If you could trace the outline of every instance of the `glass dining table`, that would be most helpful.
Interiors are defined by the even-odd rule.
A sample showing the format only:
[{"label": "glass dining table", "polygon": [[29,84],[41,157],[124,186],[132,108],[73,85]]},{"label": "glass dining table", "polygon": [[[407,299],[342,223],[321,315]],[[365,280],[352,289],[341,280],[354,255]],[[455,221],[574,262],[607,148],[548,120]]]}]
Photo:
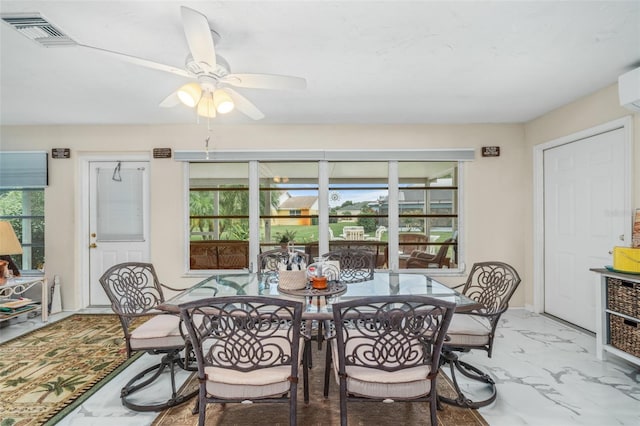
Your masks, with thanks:
[{"label": "glass dining table", "polygon": [[[349,284],[331,283],[326,290],[316,290],[309,288],[294,291],[281,289],[272,275],[252,273],[231,274],[227,273],[211,275],[189,288],[168,299],[157,307],[161,310],[173,313],[179,313],[181,304],[193,301],[214,297],[246,295],[251,296],[265,296],[290,299],[304,302],[305,308],[302,315],[304,322],[315,320],[320,324],[333,319],[332,303],[376,296],[399,295],[418,295],[427,296],[456,303],[456,312],[467,312],[482,307],[479,303],[458,292],[433,278],[423,274],[411,273],[376,272],[372,280]],[[453,382],[457,397],[453,399],[439,396],[439,401],[459,406],[460,401],[468,401],[467,397],[463,394],[454,375]],[[452,351],[447,351],[452,360],[457,356]],[[484,373],[476,369],[480,373],[485,377]]]},{"label": "glass dining table", "polygon": [[159,309],[171,312],[179,312],[179,305],[192,301],[213,297],[244,295],[251,296],[265,296],[297,300],[306,303],[302,319],[317,320],[332,319],[332,303],[374,296],[399,295],[419,295],[428,296],[456,303],[456,312],[470,311],[478,307],[478,303],[441,283],[435,279],[424,274],[383,272],[375,272],[373,280],[344,284],[331,283],[327,290],[316,290],[309,288],[294,291],[280,289],[276,282],[264,274],[251,273],[233,274],[229,273],[215,274],[204,279],[193,286],[170,298],[160,305]]}]

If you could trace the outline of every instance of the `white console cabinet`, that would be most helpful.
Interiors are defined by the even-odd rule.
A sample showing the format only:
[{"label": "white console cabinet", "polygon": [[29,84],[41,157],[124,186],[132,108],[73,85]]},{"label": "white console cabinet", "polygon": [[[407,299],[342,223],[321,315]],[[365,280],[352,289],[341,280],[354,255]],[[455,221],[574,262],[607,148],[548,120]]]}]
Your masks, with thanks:
[{"label": "white console cabinet", "polygon": [[613,272],[606,269],[591,269],[601,275],[601,279],[596,290],[596,352],[598,359],[605,359],[609,353],[640,366],[640,275],[628,274]]}]

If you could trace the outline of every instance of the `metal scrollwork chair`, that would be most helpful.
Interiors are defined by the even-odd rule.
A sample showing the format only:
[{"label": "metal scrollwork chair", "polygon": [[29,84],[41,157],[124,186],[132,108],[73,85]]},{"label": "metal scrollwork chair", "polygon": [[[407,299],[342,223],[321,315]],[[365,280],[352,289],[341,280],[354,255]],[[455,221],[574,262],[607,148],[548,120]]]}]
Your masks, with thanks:
[{"label": "metal scrollwork chair", "polygon": [[[513,267],[503,262],[489,261],[476,263],[472,267],[466,282],[454,288],[462,287],[461,293],[478,302],[481,307],[469,312],[455,313],[448,332],[449,339],[445,344],[443,351],[443,362],[450,365],[452,380],[458,396],[454,399],[439,397],[442,401],[454,405],[471,408],[477,408],[488,405],[496,399],[496,389],[494,380],[487,374],[475,367],[459,359],[457,352],[465,352],[475,349],[485,350],[490,358],[492,354],[496,329],[501,316],[507,309],[511,298],[521,281],[520,277]],[[474,401],[467,398],[461,391],[455,374],[456,370],[468,378],[485,383],[490,387],[490,396],[484,400]]]},{"label": "metal scrollwork chair", "polygon": [[345,283],[353,283],[372,280],[374,275],[376,261],[375,254],[368,250],[353,248],[342,248],[326,253],[321,257],[326,261],[337,261],[339,265],[339,281]]},{"label": "metal scrollwork chair", "polygon": [[[372,280],[374,276],[376,261],[376,255],[371,251],[355,248],[343,248],[328,252],[322,256],[325,262],[333,262],[338,264],[336,273],[339,277],[340,283],[355,283]],[[318,340],[318,349],[321,349],[324,338],[323,327],[331,327],[326,320],[325,322],[319,321],[317,333],[314,334],[314,338]],[[327,352],[327,367],[329,364],[329,355]]]},{"label": "metal scrollwork chair", "polygon": [[[198,366],[199,394],[198,402],[199,425],[205,425],[206,403],[251,402],[289,402],[290,425],[296,425],[297,393],[298,374],[302,347],[300,328],[303,305],[301,302],[265,297],[231,296],[199,300],[180,305],[181,314],[193,345]],[[304,368],[305,394],[309,392]]]},{"label": "metal scrollwork chair", "polygon": [[[146,352],[153,355],[162,354],[161,362],[135,375],[121,390],[121,399],[124,406],[137,411],[159,411],[182,403],[194,396],[195,392],[180,394],[176,389],[175,368],[189,369],[182,352],[188,353],[189,349],[185,349],[184,335],[181,329],[181,321],[179,316],[158,311],[157,306],[165,301],[162,287],[178,291],[160,283],[152,263],[127,262],[115,265],[108,269],[99,280],[111,303],[111,308],[119,317],[124,333],[128,358],[135,352]],[[128,397],[154,382],[168,368],[171,378],[171,394],[165,402],[144,404],[138,401],[134,402]],[[139,317],[152,316],[133,330],[132,323]]]},{"label": "metal scrollwork chair", "polygon": [[277,284],[278,276],[278,272],[282,264],[286,265],[291,261],[291,267],[304,271],[309,263],[309,255],[302,251],[295,250],[291,252],[286,248],[284,249],[275,249],[266,251],[258,255],[258,274],[260,279],[264,279],[266,283],[273,284]]},{"label": "metal scrollwork chair", "polygon": [[[336,360],[333,370],[340,387],[340,405],[341,425],[347,425],[347,401],[376,401],[381,402],[404,401],[429,401],[431,425],[437,425],[437,399],[436,387],[442,346],[455,309],[455,303],[424,296],[380,296],[333,304],[333,311],[335,326],[335,337],[331,338],[328,350]],[[328,395],[328,382],[325,376],[325,395]]]}]

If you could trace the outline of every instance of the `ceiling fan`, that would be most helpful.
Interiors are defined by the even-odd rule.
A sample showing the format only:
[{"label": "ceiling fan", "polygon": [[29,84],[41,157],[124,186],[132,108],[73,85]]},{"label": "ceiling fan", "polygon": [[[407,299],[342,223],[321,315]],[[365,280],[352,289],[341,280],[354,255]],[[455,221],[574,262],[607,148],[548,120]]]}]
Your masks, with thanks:
[{"label": "ceiling fan", "polygon": [[266,74],[231,73],[228,63],[216,53],[213,37],[218,35],[210,27],[207,17],[198,11],[182,6],[181,13],[186,38],[190,52],[186,59],[185,69],[182,69],[113,51],[77,43],[78,46],[113,55],[132,63],[197,80],[182,86],[168,96],[160,103],[160,107],[172,107],[182,103],[197,110],[198,115],[211,118],[215,117],[217,113],[227,113],[235,108],[255,120],[264,119],[264,114],[249,100],[229,86],[280,90],[285,89],[306,89],[306,80],[300,77]]}]

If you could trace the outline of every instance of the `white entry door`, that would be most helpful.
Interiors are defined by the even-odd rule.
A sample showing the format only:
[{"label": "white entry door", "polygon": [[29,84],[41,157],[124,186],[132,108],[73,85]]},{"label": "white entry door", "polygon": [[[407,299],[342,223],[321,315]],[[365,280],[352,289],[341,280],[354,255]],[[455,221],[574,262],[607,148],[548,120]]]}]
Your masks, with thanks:
[{"label": "white entry door", "polygon": [[617,129],[545,150],[544,159],[544,311],[550,314],[588,330],[595,331],[595,289],[599,276],[588,269],[596,267],[601,268],[611,262],[610,252],[614,246],[623,244],[628,217],[625,207],[627,182],[626,181],[625,138],[623,129]]},{"label": "white entry door", "polygon": [[121,262],[145,262],[149,260],[149,234],[148,217],[149,213],[148,178],[148,162],[130,161],[116,162],[90,161],[89,214],[89,260],[90,278],[89,301],[90,306],[100,306],[111,305],[98,279],[110,267]]}]

